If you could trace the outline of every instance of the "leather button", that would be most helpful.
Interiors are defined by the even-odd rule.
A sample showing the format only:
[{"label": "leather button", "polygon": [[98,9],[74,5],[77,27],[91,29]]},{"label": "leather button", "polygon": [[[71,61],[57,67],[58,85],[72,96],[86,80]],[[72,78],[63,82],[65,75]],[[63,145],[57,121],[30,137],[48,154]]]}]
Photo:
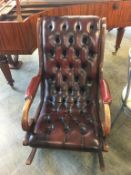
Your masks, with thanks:
[{"label": "leather button", "polygon": [[70,70],[71,69],[73,68],[73,64],[71,62],[69,65]]},{"label": "leather button", "polygon": [[66,21],[62,23],[61,26],[61,31],[65,31],[64,32],[68,30],[69,29],[69,25],[67,21]]},{"label": "leather button", "polygon": [[62,52],[63,58],[66,58],[67,54],[67,50],[65,49],[63,49]]},{"label": "leather button", "polygon": [[68,39],[68,41],[70,45],[74,44],[75,40],[74,36],[72,35],[70,35]]},{"label": "leather button", "polygon": [[57,62],[56,66],[59,70],[60,68],[60,64],[58,63]]},{"label": "leather button", "polygon": [[55,37],[56,44],[60,44],[61,42],[60,35],[57,34]]},{"label": "leather button", "polygon": [[84,64],[83,62],[81,66],[84,70],[87,66],[87,62],[84,62]]},{"label": "leather button", "polygon": [[67,81],[67,76],[64,75],[63,77],[63,81]]},{"label": "leather button", "polygon": [[53,48],[52,47],[49,51],[49,55],[50,57],[54,57],[55,55],[55,49]]},{"label": "leather button", "polygon": [[80,50],[79,49],[75,49],[75,54],[78,59],[80,56]]},{"label": "leather button", "polygon": [[84,135],[87,133],[87,128],[86,124],[82,123],[81,122],[79,126],[80,128],[80,132],[83,136]]},{"label": "leather button", "polygon": [[77,83],[79,80],[79,75],[75,75],[74,78],[74,79]]},{"label": "leather button", "polygon": [[79,22],[78,21],[75,25],[75,27],[74,27],[77,32],[80,32],[82,29],[82,24]]},{"label": "leather button", "polygon": [[55,28],[55,24],[52,20],[50,23],[48,23],[47,27],[49,32],[52,32]]},{"label": "leather button", "polygon": [[89,36],[87,35],[83,35],[82,40],[82,44],[85,45],[89,45],[91,41]]}]

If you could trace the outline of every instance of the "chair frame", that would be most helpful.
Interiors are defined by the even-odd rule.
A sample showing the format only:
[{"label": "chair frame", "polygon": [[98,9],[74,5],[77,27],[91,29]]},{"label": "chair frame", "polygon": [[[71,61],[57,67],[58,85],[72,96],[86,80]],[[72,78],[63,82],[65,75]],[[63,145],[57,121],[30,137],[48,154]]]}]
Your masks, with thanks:
[{"label": "chair frame", "polygon": [[[40,38],[41,38],[41,27],[42,19],[38,19],[37,30],[37,39],[39,54],[39,69],[38,74],[34,77],[32,79],[26,91],[25,99],[25,103],[23,108],[22,121],[22,127],[25,132],[26,130],[25,140],[24,138],[23,145],[27,146],[28,144],[29,146],[28,138],[29,140],[30,135],[33,131],[33,128],[37,120],[40,113],[41,108],[43,103],[43,99],[42,97],[34,118],[32,119],[29,118],[29,111],[34,99],[38,88],[41,83],[41,97],[44,95],[42,91],[43,87],[42,78],[44,76],[43,73],[43,66],[42,55],[43,53],[41,48],[42,42]],[[99,75],[97,76],[101,77],[99,79],[100,95],[102,101],[104,112],[105,119],[101,126],[101,122],[99,121],[101,128],[100,134],[102,135],[103,139],[102,141],[103,143],[100,148],[98,152],[98,154],[100,165],[100,169],[103,170],[104,170],[105,167],[103,157],[102,151],[108,151],[108,144],[107,146],[104,142],[105,138],[109,135],[111,126],[110,105],[112,99],[110,93],[109,88],[106,82],[103,78],[103,66],[104,50],[105,44],[106,24],[106,20],[107,19],[103,18],[101,20],[101,31],[100,36],[101,39],[100,44],[101,42],[100,49],[100,56],[99,54],[100,60],[100,64],[98,70]],[[33,148],[26,162],[26,164],[30,165],[32,161],[36,152],[36,149],[38,148]]]},{"label": "chair frame", "polygon": [[128,58],[128,73],[127,82],[127,86],[126,93],[124,99],[123,98],[121,95],[121,104],[122,102],[121,106],[113,120],[111,124],[111,128],[113,128],[114,125],[120,116],[122,112],[125,112],[129,118],[130,116],[131,118],[130,113],[131,115],[131,109],[129,109],[127,105],[127,101],[129,96],[131,85],[131,48],[129,49]]}]

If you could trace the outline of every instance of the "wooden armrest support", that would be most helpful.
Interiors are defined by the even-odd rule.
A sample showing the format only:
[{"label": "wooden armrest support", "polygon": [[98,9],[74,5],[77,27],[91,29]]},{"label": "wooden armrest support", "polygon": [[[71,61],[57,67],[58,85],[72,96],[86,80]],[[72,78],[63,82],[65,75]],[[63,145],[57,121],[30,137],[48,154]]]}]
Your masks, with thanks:
[{"label": "wooden armrest support", "polygon": [[22,118],[22,126],[23,130],[28,131],[29,131],[31,124],[31,122],[29,120],[29,115],[28,115],[30,107],[32,103],[32,100],[30,99],[26,99],[23,109]]},{"label": "wooden armrest support", "polygon": [[100,93],[103,104],[104,111],[104,115],[105,119],[103,123],[103,131],[105,138],[108,134],[109,135],[111,127],[111,121],[110,108],[109,104],[111,103],[112,99],[109,89],[109,87],[107,83],[104,79],[101,79],[100,82]]},{"label": "wooden armrest support", "polygon": [[110,109],[109,104],[103,104],[104,108],[104,113],[105,117],[104,115],[105,119],[102,125],[103,127],[103,132],[105,137],[109,135],[111,128],[111,120]]},{"label": "wooden armrest support", "polygon": [[33,77],[28,87],[26,92],[25,99],[26,99],[25,102],[23,109],[22,120],[22,126],[23,130],[28,131],[30,130],[30,125],[31,127],[32,120],[29,120],[29,113],[30,107],[32,103],[38,88],[39,84],[40,84],[41,76],[39,73],[37,76]]}]

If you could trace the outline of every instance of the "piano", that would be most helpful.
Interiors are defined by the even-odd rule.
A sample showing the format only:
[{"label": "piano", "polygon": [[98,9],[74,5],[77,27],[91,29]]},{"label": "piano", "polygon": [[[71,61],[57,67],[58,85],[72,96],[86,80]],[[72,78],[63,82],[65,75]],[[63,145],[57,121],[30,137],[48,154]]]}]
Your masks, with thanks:
[{"label": "piano", "polygon": [[[41,0],[0,0],[0,67],[10,85],[13,86],[13,80],[9,68],[8,61],[13,68],[19,68],[21,64],[18,60],[18,55],[23,54],[32,54],[37,47],[36,29],[37,23],[37,19],[42,16],[46,15],[50,16],[75,15],[95,15],[103,17],[106,17],[107,21],[107,29],[110,30],[117,27],[117,34],[115,46],[115,54],[120,47],[120,46],[124,33],[126,26],[131,26],[131,0],[82,0],[80,3],[79,0],[66,0],[56,1],[58,0],[53,1],[49,0],[45,2]],[[12,59],[12,55],[14,55],[14,59]]]}]

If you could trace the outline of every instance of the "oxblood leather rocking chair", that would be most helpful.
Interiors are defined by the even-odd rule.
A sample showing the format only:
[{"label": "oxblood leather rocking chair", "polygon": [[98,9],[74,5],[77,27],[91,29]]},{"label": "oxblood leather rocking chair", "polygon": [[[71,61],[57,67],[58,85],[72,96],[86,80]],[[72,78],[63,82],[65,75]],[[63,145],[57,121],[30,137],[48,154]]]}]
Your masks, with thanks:
[{"label": "oxblood leather rocking chair", "polygon": [[[32,151],[26,163],[29,164],[31,163],[38,147],[47,148],[52,148],[85,151],[93,151],[98,153],[99,160],[101,169],[104,169],[104,164],[102,151],[107,151],[107,146],[105,143],[105,139],[110,131],[110,113],[109,104],[111,101],[111,97],[108,86],[103,78],[103,60],[105,40],[105,33],[106,27],[105,20],[95,16],[88,16],[74,17],[65,16],[61,17],[46,17],[39,19],[38,26],[38,37],[39,59],[39,73],[31,81],[26,93],[26,100],[23,111],[22,124],[23,129],[27,132],[23,144],[33,147]],[[29,110],[34,98],[39,85],[41,85],[41,100],[36,113],[36,117],[33,120],[28,117]],[[100,97],[101,99],[105,118],[102,122],[102,118],[103,113],[100,112]]]}]

